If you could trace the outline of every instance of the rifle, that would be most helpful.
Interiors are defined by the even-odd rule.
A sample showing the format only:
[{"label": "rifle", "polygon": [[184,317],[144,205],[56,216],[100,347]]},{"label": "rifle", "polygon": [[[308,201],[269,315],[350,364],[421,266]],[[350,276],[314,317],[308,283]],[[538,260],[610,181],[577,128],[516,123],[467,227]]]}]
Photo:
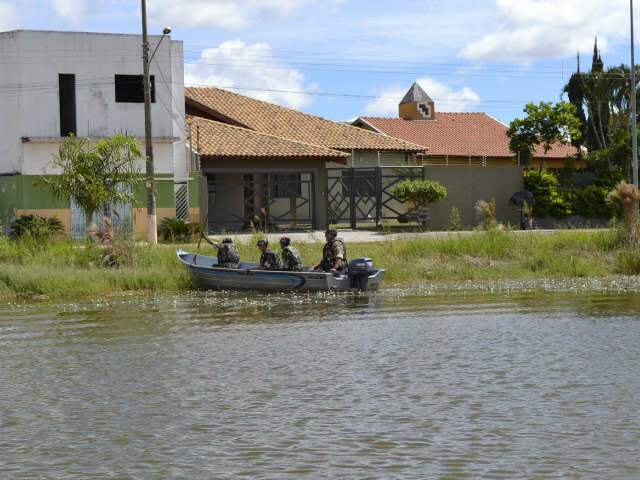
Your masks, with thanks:
[{"label": "rifle", "polygon": [[197,249],[199,250],[201,243],[202,239],[203,239],[208,243],[214,247],[218,249],[221,244],[222,246],[222,242],[215,241],[211,241],[208,237],[204,232],[201,232],[201,234],[200,238],[198,242]]}]

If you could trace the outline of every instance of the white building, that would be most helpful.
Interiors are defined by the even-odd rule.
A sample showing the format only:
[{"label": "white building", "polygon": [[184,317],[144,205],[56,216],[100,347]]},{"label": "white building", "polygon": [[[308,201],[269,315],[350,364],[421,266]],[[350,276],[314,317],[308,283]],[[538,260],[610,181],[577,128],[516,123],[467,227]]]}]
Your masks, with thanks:
[{"label": "white building", "polygon": [[[56,215],[70,228],[76,216],[69,205],[57,204],[45,191],[33,187],[33,180],[44,174],[57,174],[50,166],[62,138],[71,134],[92,139],[106,138],[121,132],[144,139],[144,116],[141,35],[20,30],[0,33],[0,129],[0,220],[6,221],[17,214],[36,213],[48,216]],[[158,183],[158,217],[175,216],[175,202],[173,178],[186,178],[188,173],[184,126],[183,44],[167,37],[161,43],[151,64],[152,96],[152,126],[156,176],[168,179]],[[136,209],[136,232],[144,228],[146,210]],[[151,51],[155,50],[161,36],[150,36]]]}]

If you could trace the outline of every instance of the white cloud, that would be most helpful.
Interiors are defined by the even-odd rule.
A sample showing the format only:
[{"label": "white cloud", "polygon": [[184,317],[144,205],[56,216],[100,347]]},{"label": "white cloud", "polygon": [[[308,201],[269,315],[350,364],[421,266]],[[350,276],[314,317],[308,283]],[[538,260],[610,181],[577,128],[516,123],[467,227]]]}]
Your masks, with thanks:
[{"label": "white cloud", "polygon": [[628,0],[564,0],[560,2],[556,0],[495,0],[499,18],[492,22],[485,23],[485,27],[492,24],[497,25],[496,30],[466,45],[460,53],[463,58],[485,60],[507,60],[527,62],[534,59],[575,55],[576,51],[588,52],[592,48],[595,36],[598,35],[599,44],[605,50],[610,41],[617,42],[628,36]]},{"label": "white cloud", "polygon": [[75,25],[79,24],[84,17],[87,9],[87,5],[85,0],[51,0],[52,6],[56,14],[63,19],[68,22]]},{"label": "white cloud", "polygon": [[15,6],[9,3],[5,2],[0,2],[0,31],[4,31],[9,30],[16,28],[18,22],[17,13]]},{"label": "white cloud", "polygon": [[[288,93],[298,91],[317,91],[317,86],[313,84],[304,85],[304,75],[297,70],[283,66],[272,58],[271,47],[265,43],[247,44],[238,40],[224,42],[217,47],[203,50],[197,62],[185,65],[185,84],[192,86],[212,85],[222,87],[245,87],[234,91],[239,93],[293,108],[300,108],[311,104],[310,95]],[[282,90],[282,92],[261,90]],[[246,88],[255,88],[260,90],[250,90]]]},{"label": "white cloud", "polygon": [[[460,112],[469,111],[475,107],[480,101],[479,95],[469,87],[464,87],[459,90],[455,90],[441,82],[426,77],[418,80],[419,84],[434,101],[436,112]],[[396,117],[398,114],[398,104],[408,90],[408,86],[400,87],[396,86],[383,90],[378,98],[368,103],[365,107],[366,114],[371,115],[389,116]]]},{"label": "white cloud", "polygon": [[148,13],[151,20],[157,23],[171,25],[178,25],[189,28],[214,27],[229,30],[237,30],[249,27],[258,17],[266,12],[272,12],[284,16],[310,2],[310,0],[183,0],[179,1],[173,0],[154,0],[148,7]]}]

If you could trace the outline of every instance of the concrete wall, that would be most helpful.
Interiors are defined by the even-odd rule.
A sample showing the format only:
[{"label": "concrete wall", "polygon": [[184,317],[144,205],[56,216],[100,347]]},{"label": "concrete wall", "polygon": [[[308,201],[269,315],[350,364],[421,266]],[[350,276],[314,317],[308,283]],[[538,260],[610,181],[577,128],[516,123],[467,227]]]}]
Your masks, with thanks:
[{"label": "concrete wall", "polygon": [[[56,138],[60,136],[58,74],[76,74],[76,113],[78,137],[106,137],[122,131],[140,137],[144,136],[144,103],[115,103],[115,74],[142,74],[141,37],[137,35],[94,33],[31,31],[16,31],[0,33],[0,58],[5,68],[0,69],[0,84],[6,85],[10,92],[0,96],[0,173],[42,173],[47,171],[52,149],[47,145],[24,149],[20,137],[39,137]],[[152,104],[153,137],[179,138],[181,143],[170,148],[171,152],[159,153],[160,161],[157,170],[164,173],[172,173],[176,170],[184,171],[185,148],[182,142],[184,125],[183,53],[182,42],[164,39],[151,66],[151,74],[155,76],[156,102]],[[160,36],[150,36],[152,49],[159,42]]]},{"label": "concrete wall", "polygon": [[[23,175],[60,174],[51,164],[59,148],[59,142],[55,139],[42,139],[26,142],[20,144],[21,155],[23,159],[22,164],[22,171]],[[173,142],[168,141],[157,141],[153,142],[154,152],[154,169],[157,174],[169,174],[173,176],[176,153]],[[137,164],[139,172],[145,172],[145,161],[141,157]],[[140,151],[144,153],[144,143],[140,139],[139,144]],[[178,178],[185,178],[186,174],[182,172],[182,177]]]},{"label": "concrete wall", "polygon": [[477,226],[478,222],[475,212],[475,203],[479,200],[489,201],[495,198],[497,218],[499,222],[519,225],[519,214],[516,208],[509,205],[509,199],[513,193],[523,190],[522,168],[511,166],[494,166],[490,168],[455,166],[427,166],[427,178],[438,181],[447,187],[448,197],[431,208],[431,226],[435,229],[447,228],[451,207],[459,208],[463,225],[469,227]]}]

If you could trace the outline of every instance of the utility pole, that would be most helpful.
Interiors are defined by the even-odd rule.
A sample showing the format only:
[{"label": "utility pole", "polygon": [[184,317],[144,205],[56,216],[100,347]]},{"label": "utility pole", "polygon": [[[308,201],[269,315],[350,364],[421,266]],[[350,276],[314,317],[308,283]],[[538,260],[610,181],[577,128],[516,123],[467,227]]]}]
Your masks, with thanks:
[{"label": "utility pole", "polygon": [[142,27],[143,69],[144,97],[145,133],[146,169],[147,205],[147,215],[148,243],[151,245],[157,245],[157,228],[156,205],[154,161],[152,139],[151,104],[150,67],[149,46],[147,30],[146,0],[141,0]]},{"label": "utility pole", "polygon": [[636,188],[638,187],[638,146],[637,123],[636,90],[635,60],[634,49],[634,17],[633,0],[630,0],[630,27],[631,37],[630,42],[631,52],[631,104],[632,108],[631,123],[632,145],[632,157],[633,183]]}]

